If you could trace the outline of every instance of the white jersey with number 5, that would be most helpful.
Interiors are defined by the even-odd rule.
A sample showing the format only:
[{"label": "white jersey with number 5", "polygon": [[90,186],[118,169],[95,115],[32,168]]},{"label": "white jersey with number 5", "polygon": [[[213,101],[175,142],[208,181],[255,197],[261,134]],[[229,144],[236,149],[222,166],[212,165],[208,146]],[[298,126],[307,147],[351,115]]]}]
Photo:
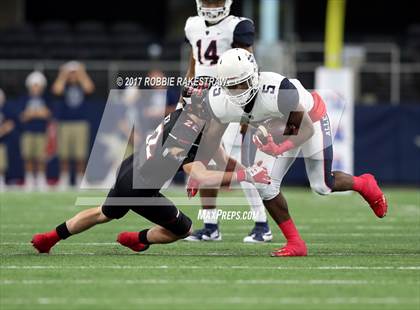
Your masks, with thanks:
[{"label": "white jersey with number 5", "polygon": [[[310,92],[307,91],[297,79],[289,79],[279,74],[271,72],[261,72],[259,76],[259,89],[255,99],[253,108],[251,114],[250,122],[259,122],[271,118],[277,118],[288,119],[290,111],[295,111],[299,103],[305,111],[310,112],[314,105],[314,99]],[[213,86],[209,92],[208,103],[215,117],[222,123],[239,122],[243,121],[244,112],[243,108],[235,105],[230,102],[223,91],[219,86]]]},{"label": "white jersey with number 5", "polygon": [[297,79],[289,79],[279,74],[270,72],[261,72],[259,90],[253,101],[252,109],[247,119],[243,108],[232,104],[219,86],[212,87],[206,99],[211,111],[220,122],[225,123],[247,121],[258,123],[267,119],[274,118],[288,119],[291,112],[301,109],[307,112],[313,123],[314,133],[306,142],[277,157],[270,156],[260,151],[256,152],[255,163],[262,159],[272,178],[271,185],[257,185],[262,200],[270,200],[278,195],[281,182],[301,150],[304,158],[306,170],[312,189],[321,194],[329,194],[333,185],[333,178],[331,172],[331,165],[333,157],[332,142],[332,135],[325,104],[319,94],[307,91]]},{"label": "white jersey with number 5", "polygon": [[198,16],[191,17],[187,19],[185,27],[185,35],[186,39],[192,47],[193,57],[195,61],[195,76],[208,76],[215,77],[217,73],[216,70],[216,65],[219,58],[224,52],[233,47],[248,47],[253,45],[255,31],[253,23],[250,19],[230,15],[216,24],[209,24],[202,18]]}]

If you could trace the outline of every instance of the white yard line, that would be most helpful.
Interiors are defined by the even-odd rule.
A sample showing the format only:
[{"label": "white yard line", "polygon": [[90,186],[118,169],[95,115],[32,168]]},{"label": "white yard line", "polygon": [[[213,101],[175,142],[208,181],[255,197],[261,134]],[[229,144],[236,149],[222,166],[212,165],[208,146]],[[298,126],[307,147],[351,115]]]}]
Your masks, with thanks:
[{"label": "white yard line", "polygon": [[[114,280],[104,279],[94,280],[90,279],[76,280],[27,279],[16,280],[12,279],[0,280],[0,285],[54,285],[58,284],[97,285],[111,285],[120,284],[127,285],[150,284],[154,284],[158,285],[163,284],[224,284],[247,285],[328,285],[394,285],[402,283],[394,280],[390,281],[355,280],[339,279],[330,280],[320,279],[296,280],[266,279],[243,279],[231,280],[231,281],[223,279],[186,279],[182,280],[166,279],[156,279]],[[404,281],[404,285],[416,285],[420,284],[420,281]]]},{"label": "white yard line", "polygon": [[172,266],[164,265],[105,265],[101,266],[93,265],[63,266],[53,265],[1,265],[0,269],[19,270],[33,269],[35,270],[52,269],[115,269],[122,270],[126,269],[130,270],[155,269],[194,269],[198,270],[202,269],[221,270],[229,269],[260,270],[412,270],[420,270],[420,266],[314,266],[268,266],[242,265],[211,265],[207,266],[189,265],[176,265]]},{"label": "white yard line", "polygon": [[305,304],[367,304],[386,305],[391,304],[395,305],[404,304],[420,304],[419,298],[403,298],[390,296],[382,298],[378,297],[343,297],[321,298],[300,298],[290,297],[266,298],[234,296],[232,297],[212,297],[196,298],[192,297],[186,298],[176,297],[172,298],[168,297],[152,298],[143,297],[141,298],[124,300],[105,298],[71,298],[43,297],[29,299],[25,298],[3,298],[0,304],[11,304],[15,305],[22,304],[39,304],[43,305],[66,304],[70,305],[79,304],[93,305],[100,304],[117,304],[121,305],[126,304],[144,305],[145,304],[151,305],[192,304],[206,304],[210,305],[231,304]]}]

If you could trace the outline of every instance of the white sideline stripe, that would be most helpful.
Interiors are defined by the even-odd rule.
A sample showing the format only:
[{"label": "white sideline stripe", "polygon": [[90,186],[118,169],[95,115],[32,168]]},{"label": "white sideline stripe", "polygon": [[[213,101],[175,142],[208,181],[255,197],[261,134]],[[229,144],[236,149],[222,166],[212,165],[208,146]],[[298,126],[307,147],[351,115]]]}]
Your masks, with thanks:
[{"label": "white sideline stripe", "polygon": [[196,270],[205,269],[244,269],[249,270],[253,269],[260,270],[420,270],[420,266],[329,266],[303,267],[281,266],[260,266],[238,265],[218,265],[208,266],[186,265],[174,265],[176,266],[160,265],[153,266],[141,265],[130,266],[124,265],[108,265],[101,266],[91,265],[69,266],[43,265],[1,265],[0,269],[10,269],[14,270],[25,269],[119,269],[117,270],[125,269],[133,270],[150,269],[198,269]]},{"label": "white sideline stripe", "polygon": [[174,298],[168,298],[162,297],[158,298],[140,298],[123,300],[104,298],[77,298],[73,299],[67,298],[48,297],[30,298],[3,298],[0,304],[39,304],[43,305],[60,304],[66,304],[70,305],[79,304],[118,304],[120,305],[125,303],[142,305],[147,304],[151,305],[192,304],[208,304],[212,305],[229,304],[379,304],[418,304],[420,301],[418,298],[402,298],[390,296],[382,298],[378,297],[343,297],[321,298],[296,298],[292,297],[276,298],[260,298],[250,297],[234,296],[232,297],[202,298],[182,298],[178,297]]},{"label": "white sideline stripe", "polygon": [[[287,284],[292,285],[391,285],[399,284],[402,282],[394,281],[379,281],[357,280],[336,279],[334,280],[316,279],[300,280],[263,279],[239,279],[230,281],[223,279],[186,279],[182,280],[164,279],[153,279],[131,280],[109,280],[105,279],[97,280],[85,279],[79,280],[75,280],[25,279],[19,280],[5,279],[0,281],[0,285],[44,285],[67,284],[73,284],[86,285],[97,284],[101,285],[104,284],[108,285],[121,284],[127,285],[148,284],[219,284],[257,285],[283,285]],[[416,285],[420,284],[420,281],[404,281],[404,284]]]},{"label": "white sideline stripe", "polygon": [[399,283],[395,281],[389,281],[379,282],[363,280],[326,280],[322,279],[302,280],[285,280],[269,279],[253,280],[241,279],[230,281],[222,279],[190,279],[184,280],[162,279],[123,280],[46,280],[30,279],[16,280],[9,279],[5,280],[1,280],[0,285],[13,285],[17,284],[30,285],[59,284],[228,284],[251,285],[262,285],[285,284],[316,285],[357,285],[380,284],[384,285],[393,284]]}]

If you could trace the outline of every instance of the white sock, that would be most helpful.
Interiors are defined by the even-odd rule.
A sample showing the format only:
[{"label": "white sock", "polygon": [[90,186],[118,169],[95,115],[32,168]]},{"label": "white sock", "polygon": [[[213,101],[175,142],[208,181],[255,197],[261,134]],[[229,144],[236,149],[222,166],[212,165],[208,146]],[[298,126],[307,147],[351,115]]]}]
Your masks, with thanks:
[{"label": "white sock", "polygon": [[80,188],[81,184],[82,186],[83,177],[84,179],[84,174],[82,174],[78,173],[76,176],[75,184],[76,188]]},{"label": "white sock", "polygon": [[5,190],[5,179],[3,174],[0,174],[0,192],[6,191]]},{"label": "white sock", "polygon": [[35,182],[35,178],[33,173],[31,172],[26,172],[25,175],[25,188],[28,190],[32,190],[34,188]]},{"label": "white sock", "polygon": [[60,177],[59,184],[61,188],[65,188],[69,187],[70,183],[70,174],[68,172],[64,172],[60,174]]},{"label": "white sock", "polygon": [[254,218],[253,218],[255,222],[267,222],[267,218],[265,208],[258,192],[258,191],[253,184],[246,182],[241,182],[240,184],[250,206],[250,208],[253,213]]},{"label": "white sock", "polygon": [[47,187],[47,181],[45,173],[39,172],[38,173],[36,179],[37,187],[41,190],[45,190]]},{"label": "white sock", "polygon": [[214,208],[216,209],[204,209],[200,210],[201,212],[204,224],[218,224],[218,209]]}]

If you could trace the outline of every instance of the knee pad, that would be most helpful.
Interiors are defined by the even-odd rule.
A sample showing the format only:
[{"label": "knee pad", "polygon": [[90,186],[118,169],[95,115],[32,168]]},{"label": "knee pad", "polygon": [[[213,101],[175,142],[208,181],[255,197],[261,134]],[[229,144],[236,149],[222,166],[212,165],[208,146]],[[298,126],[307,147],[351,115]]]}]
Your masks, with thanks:
[{"label": "knee pad", "polygon": [[274,198],[279,194],[280,190],[280,185],[276,183],[272,182],[271,184],[262,186],[257,188],[261,198],[263,201],[266,200],[270,200]]},{"label": "knee pad", "polygon": [[189,233],[192,226],[192,222],[191,219],[180,211],[178,217],[173,221],[162,226],[170,231],[177,236],[182,237],[187,236]]}]

